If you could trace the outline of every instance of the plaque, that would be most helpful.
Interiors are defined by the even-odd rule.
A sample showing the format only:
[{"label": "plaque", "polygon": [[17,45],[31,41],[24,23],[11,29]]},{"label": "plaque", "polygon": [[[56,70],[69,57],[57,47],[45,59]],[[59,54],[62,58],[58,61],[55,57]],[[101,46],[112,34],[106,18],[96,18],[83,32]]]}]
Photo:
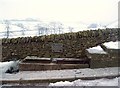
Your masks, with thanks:
[{"label": "plaque", "polygon": [[63,44],[61,43],[53,43],[52,46],[52,52],[63,52]]}]

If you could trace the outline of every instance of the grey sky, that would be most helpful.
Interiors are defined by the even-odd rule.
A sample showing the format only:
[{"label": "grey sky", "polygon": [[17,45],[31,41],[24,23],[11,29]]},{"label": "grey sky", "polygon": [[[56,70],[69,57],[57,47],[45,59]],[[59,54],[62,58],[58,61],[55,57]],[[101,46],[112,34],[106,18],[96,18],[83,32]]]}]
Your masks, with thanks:
[{"label": "grey sky", "polygon": [[44,21],[78,21],[89,22],[87,23],[95,22],[108,23],[117,19],[118,13],[118,1],[120,1],[120,0],[0,0],[0,19],[11,19],[18,18],[16,19],[33,18],[39,18]]}]

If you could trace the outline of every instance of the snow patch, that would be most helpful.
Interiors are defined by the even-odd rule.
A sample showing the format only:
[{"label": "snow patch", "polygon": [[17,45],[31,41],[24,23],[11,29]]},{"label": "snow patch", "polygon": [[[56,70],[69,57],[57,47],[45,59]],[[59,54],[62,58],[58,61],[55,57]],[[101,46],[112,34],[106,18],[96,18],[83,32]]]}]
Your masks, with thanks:
[{"label": "snow patch", "polygon": [[109,79],[104,78],[95,80],[83,80],[79,79],[72,82],[66,81],[64,82],[62,81],[54,83],[50,83],[49,86],[118,86],[118,79],[120,79],[120,76],[119,78]]},{"label": "snow patch", "polygon": [[24,59],[28,59],[41,60],[50,60],[52,58],[40,58],[36,56],[28,56]]},{"label": "snow patch", "polygon": [[109,49],[120,49],[119,45],[120,43],[120,41],[113,42],[111,41],[112,42],[107,42],[103,44],[103,45]]},{"label": "snow patch", "polygon": [[7,62],[0,62],[0,73],[4,73],[8,71],[9,69],[9,71],[13,71],[13,72],[18,70],[18,67],[19,61],[11,61]]},{"label": "snow patch", "polygon": [[91,53],[104,54],[108,54],[99,46],[95,46],[97,47],[93,47],[86,50],[90,53]]}]

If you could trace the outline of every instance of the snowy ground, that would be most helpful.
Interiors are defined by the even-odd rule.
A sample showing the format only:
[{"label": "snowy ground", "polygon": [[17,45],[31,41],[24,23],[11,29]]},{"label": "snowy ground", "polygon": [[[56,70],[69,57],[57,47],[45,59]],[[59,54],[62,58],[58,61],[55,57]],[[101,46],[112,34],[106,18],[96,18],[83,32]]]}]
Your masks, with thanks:
[{"label": "snowy ground", "polygon": [[77,69],[63,70],[59,70],[43,71],[20,71],[19,73],[13,74],[2,74],[2,78],[0,78],[0,80],[21,80],[19,79],[26,80],[36,80],[34,79],[38,80],[37,79],[41,80],[54,79],[64,79],[64,78],[68,79],[72,78],[70,79],[75,78],[86,78],[90,77],[89,78],[93,77],[97,77],[108,76],[120,75],[120,72],[118,71],[118,67],[113,67],[111,68],[106,68],[92,69],[88,68],[84,69]]},{"label": "snowy ground", "polygon": [[[39,81],[46,80],[55,80],[57,79],[62,80],[73,79],[75,80],[71,82],[67,81],[59,81],[61,82],[57,81],[56,83],[50,83],[49,86],[118,86],[118,80],[120,79],[119,75],[120,77],[120,73],[119,71],[120,67],[114,67],[104,68],[92,69],[88,68],[82,69],[76,69],[60,70],[43,71],[21,71],[15,74],[16,73],[11,74],[7,73],[4,73],[9,69],[11,68],[9,67],[14,67],[15,70],[17,65],[18,65],[18,60],[17,62],[13,61],[9,61],[11,62],[0,62],[0,79],[1,81],[5,81],[8,80],[6,81],[23,80],[41,80]],[[113,79],[109,79],[105,78],[107,76],[118,76],[118,77]],[[96,77],[102,77],[102,79],[99,79],[93,80],[93,78],[95,78]],[[82,79],[86,79],[87,77],[87,80],[84,80]],[[92,80],[88,80],[89,79],[91,79],[92,78]]]},{"label": "snowy ground", "polygon": [[71,82],[67,81],[62,81],[54,83],[50,83],[49,86],[119,86],[120,87],[119,83],[120,85],[120,82],[117,80],[120,80],[120,77],[112,79],[101,78],[103,79],[89,80],[83,80],[79,79]]},{"label": "snowy ground", "polygon": [[25,85],[21,84],[23,85],[17,84],[8,84],[0,85],[0,87],[3,86],[26,86],[24,85],[31,86],[33,85],[38,86],[116,86],[120,87],[120,77],[115,77],[117,78],[110,79],[104,78],[93,80],[83,80],[79,79],[71,82],[69,81],[60,81],[55,83],[45,84],[35,83],[37,84],[23,84]]},{"label": "snowy ground", "polygon": [[[107,68],[91,69],[87,68],[85,69],[81,69],[65,70],[60,70],[44,71],[23,71],[16,74],[2,74],[1,78],[0,79],[1,80],[5,81],[6,80],[10,81],[11,80],[38,80],[43,81],[41,80],[46,80],[53,79],[51,80],[62,79],[60,80],[65,79],[79,79],[72,82],[67,81],[63,82],[50,83],[50,86],[81,86],[79,85],[84,86],[84,85],[91,86],[101,86],[99,85],[104,86],[102,85],[107,86],[113,86],[118,85],[118,79],[120,78],[109,79],[105,79],[104,77],[109,76],[116,76],[120,75],[120,72],[118,71],[118,67],[113,67],[111,68]],[[83,78],[90,78],[92,77],[103,77],[103,78],[104,79],[90,80],[80,80]]]}]

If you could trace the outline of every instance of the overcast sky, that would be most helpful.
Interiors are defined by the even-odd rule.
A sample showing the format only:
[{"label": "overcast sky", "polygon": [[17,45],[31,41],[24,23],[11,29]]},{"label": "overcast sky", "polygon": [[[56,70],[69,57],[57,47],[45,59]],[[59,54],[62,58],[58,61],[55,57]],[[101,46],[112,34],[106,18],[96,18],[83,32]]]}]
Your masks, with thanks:
[{"label": "overcast sky", "polygon": [[0,19],[11,19],[18,18],[16,19],[33,18],[39,18],[44,21],[64,21],[73,22],[80,21],[88,23],[98,22],[101,23],[108,23],[113,21],[117,19],[118,13],[118,1],[120,1],[120,0],[0,0]]}]

